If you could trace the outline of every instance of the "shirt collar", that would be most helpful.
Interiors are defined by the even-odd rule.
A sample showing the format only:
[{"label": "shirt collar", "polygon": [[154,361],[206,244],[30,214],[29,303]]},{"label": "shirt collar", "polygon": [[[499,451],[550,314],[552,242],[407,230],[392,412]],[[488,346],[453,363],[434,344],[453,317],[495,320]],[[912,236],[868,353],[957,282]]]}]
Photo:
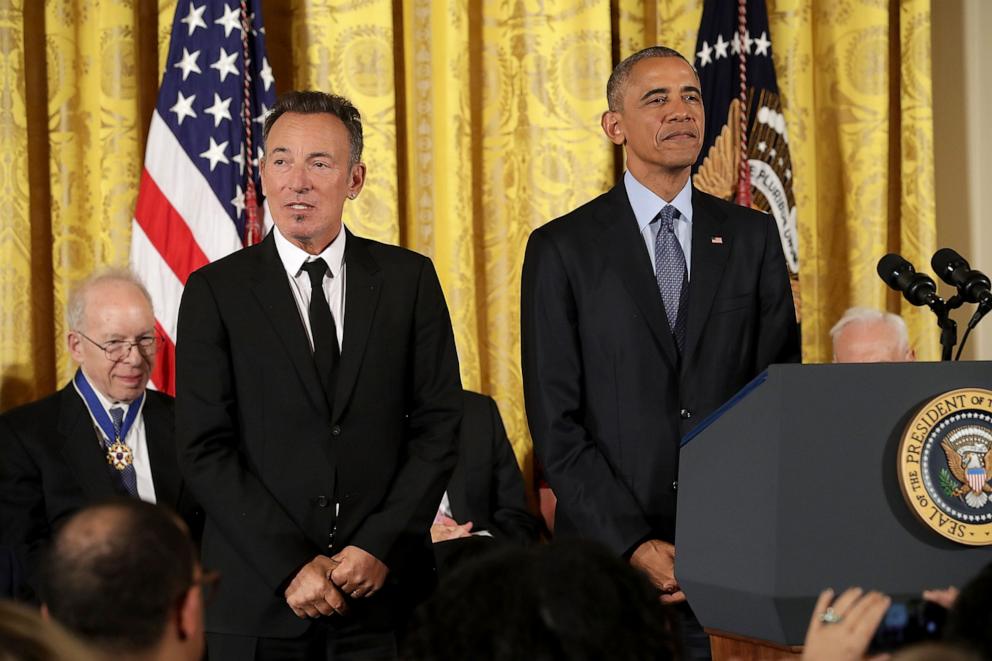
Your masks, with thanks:
[{"label": "shirt collar", "polygon": [[332,278],[338,277],[343,264],[346,239],[347,233],[343,224],[339,234],[324,251],[317,255],[311,255],[294,244],[284,237],[277,227],[273,228],[274,238],[278,255],[286,271],[290,277],[295,278],[300,274],[303,265],[318,258],[322,258],[328,265]]},{"label": "shirt collar", "polygon": [[79,369],[83,371],[83,375],[89,384],[93,392],[104,409],[109,415],[109,410],[114,407],[122,407],[126,411],[134,400],[130,401],[113,400],[109,398],[93,385],[93,380],[88,376],[84,370],[80,367]]},{"label": "shirt collar", "polygon": [[[101,392],[97,388],[93,387],[92,389],[105,411],[109,412],[111,408],[120,407],[126,411],[130,405],[130,402],[123,402],[116,400],[112,400],[108,398]],[[91,386],[92,388],[92,381]]]},{"label": "shirt collar", "polygon": [[638,230],[643,233],[645,229],[665,205],[671,204],[679,211],[681,219],[691,225],[692,219],[692,180],[690,176],[685,185],[672,201],[665,201],[637,180],[628,169],[624,176],[624,185],[638,225]]}]

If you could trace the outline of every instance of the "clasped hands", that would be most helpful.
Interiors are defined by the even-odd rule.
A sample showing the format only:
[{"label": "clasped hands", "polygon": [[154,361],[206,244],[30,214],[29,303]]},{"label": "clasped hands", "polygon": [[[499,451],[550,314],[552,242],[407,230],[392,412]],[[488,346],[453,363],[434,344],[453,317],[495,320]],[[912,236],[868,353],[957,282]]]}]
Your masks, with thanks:
[{"label": "clasped hands", "polygon": [[284,592],[287,603],[299,618],[316,618],[322,615],[327,616],[337,613],[344,616],[348,610],[348,602],[345,596],[355,599],[371,597],[383,586],[389,568],[373,555],[355,546],[348,546],[333,556],[318,555],[299,570]]}]

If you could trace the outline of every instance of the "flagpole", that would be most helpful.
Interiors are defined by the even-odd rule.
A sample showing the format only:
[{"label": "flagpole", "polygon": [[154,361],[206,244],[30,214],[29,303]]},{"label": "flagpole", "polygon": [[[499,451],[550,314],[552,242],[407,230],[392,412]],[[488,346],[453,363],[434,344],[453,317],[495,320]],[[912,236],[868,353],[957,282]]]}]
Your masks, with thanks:
[{"label": "flagpole", "polygon": [[747,0],[738,0],[739,77],[740,85],[739,99],[740,105],[740,156],[737,197],[736,201],[739,205],[751,207],[751,194],[750,171],[748,160],[748,125],[749,115],[747,97]]},{"label": "flagpole", "polygon": [[254,179],[254,172],[252,159],[254,152],[252,136],[251,99],[251,61],[250,56],[251,16],[248,11],[247,0],[241,0],[242,47],[244,67],[242,110],[243,117],[245,148],[245,165],[247,176],[244,201],[246,218],[244,246],[251,246],[261,241],[261,227],[258,217],[258,205]]}]

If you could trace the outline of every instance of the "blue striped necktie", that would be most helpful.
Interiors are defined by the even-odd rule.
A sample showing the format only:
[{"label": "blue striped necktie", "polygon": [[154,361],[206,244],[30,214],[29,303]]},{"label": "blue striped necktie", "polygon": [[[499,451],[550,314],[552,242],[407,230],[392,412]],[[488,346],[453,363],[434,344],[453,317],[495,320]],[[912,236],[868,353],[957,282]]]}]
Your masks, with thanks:
[{"label": "blue striped necktie", "polygon": [[657,282],[663,301],[669,325],[680,353],[684,350],[686,330],[686,321],[685,306],[687,298],[687,284],[688,276],[685,258],[682,248],[674,231],[674,219],[680,215],[673,205],[666,205],[652,222],[661,222],[655,237],[654,251],[655,257],[655,273]]}]

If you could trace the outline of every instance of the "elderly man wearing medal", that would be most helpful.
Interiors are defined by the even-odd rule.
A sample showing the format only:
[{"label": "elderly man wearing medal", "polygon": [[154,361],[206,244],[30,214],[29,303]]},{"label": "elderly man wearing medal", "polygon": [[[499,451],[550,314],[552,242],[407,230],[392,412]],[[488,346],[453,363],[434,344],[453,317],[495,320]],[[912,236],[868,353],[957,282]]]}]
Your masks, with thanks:
[{"label": "elderly man wearing medal", "polygon": [[67,314],[67,342],[70,355],[78,367],[72,381],[55,394],[0,415],[0,545],[13,550],[20,570],[20,585],[13,596],[35,602],[40,559],[58,525],[85,505],[119,496],[166,505],[180,514],[196,537],[202,528],[202,516],[178,472],[174,443],[173,398],[146,388],[161,341],[156,332],[151,300],[142,283],[127,270],[105,270],[86,279],[70,296]]}]

